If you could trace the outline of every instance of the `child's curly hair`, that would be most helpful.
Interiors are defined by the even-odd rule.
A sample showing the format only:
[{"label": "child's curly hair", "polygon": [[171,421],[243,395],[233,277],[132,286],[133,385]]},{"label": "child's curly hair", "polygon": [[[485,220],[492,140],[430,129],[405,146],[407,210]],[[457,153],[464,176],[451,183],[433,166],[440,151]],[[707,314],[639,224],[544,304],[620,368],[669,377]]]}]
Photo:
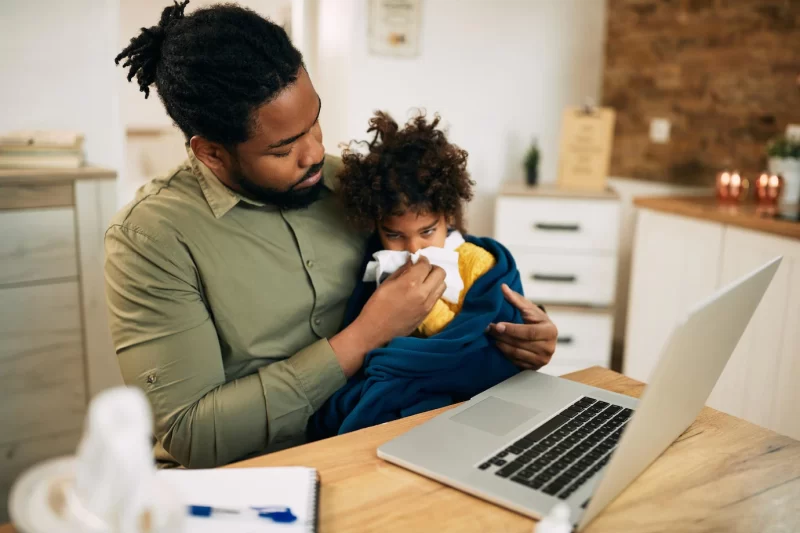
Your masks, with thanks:
[{"label": "child's curly hair", "polygon": [[379,111],[370,119],[368,133],[376,133],[371,142],[363,141],[359,144],[368,144],[368,153],[358,153],[350,148],[345,149],[342,156],[344,167],[339,176],[341,197],[349,219],[358,229],[374,230],[376,222],[386,217],[401,214],[407,210],[444,215],[451,226],[464,233],[464,204],[472,199],[472,182],[466,169],[468,153],[457,146],[448,142],[445,133],[437,128],[440,121],[438,113],[429,124],[423,111],[410,119],[401,130],[387,112]]}]

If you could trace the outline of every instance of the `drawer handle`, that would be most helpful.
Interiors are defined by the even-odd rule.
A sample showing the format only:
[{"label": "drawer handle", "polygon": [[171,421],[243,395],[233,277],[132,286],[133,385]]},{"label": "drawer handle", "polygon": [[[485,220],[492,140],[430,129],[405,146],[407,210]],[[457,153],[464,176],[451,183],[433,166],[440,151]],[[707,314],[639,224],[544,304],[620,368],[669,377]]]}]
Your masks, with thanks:
[{"label": "drawer handle", "polygon": [[553,282],[566,283],[574,283],[577,281],[577,277],[574,275],[558,275],[538,274],[534,274],[530,277],[535,281]]},{"label": "drawer handle", "polygon": [[537,223],[533,225],[535,229],[545,231],[558,231],[575,232],[580,231],[580,224],[569,224],[547,223]]},{"label": "drawer handle", "polygon": [[574,340],[572,336],[562,336],[564,337],[559,336],[558,338],[557,336],[557,344],[564,344],[568,345],[573,343],[573,339]]}]

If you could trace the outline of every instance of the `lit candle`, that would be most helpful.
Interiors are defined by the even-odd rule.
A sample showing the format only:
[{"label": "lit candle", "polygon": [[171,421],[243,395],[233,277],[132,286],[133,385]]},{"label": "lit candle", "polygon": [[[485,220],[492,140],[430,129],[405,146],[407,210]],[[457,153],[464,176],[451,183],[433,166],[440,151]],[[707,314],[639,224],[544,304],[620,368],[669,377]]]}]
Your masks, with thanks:
[{"label": "lit candle", "polygon": [[761,206],[774,206],[778,204],[783,187],[783,180],[782,176],[775,174],[769,174],[765,172],[758,177],[756,194],[758,201]]},{"label": "lit candle", "polygon": [[728,200],[729,196],[730,189],[731,175],[729,171],[723,171],[717,175],[716,186],[716,190],[717,196],[720,201],[724,201]]},{"label": "lit candle", "polygon": [[738,202],[746,199],[749,188],[749,181],[738,172],[723,171],[717,175],[716,186],[716,190],[718,199],[723,202]]}]

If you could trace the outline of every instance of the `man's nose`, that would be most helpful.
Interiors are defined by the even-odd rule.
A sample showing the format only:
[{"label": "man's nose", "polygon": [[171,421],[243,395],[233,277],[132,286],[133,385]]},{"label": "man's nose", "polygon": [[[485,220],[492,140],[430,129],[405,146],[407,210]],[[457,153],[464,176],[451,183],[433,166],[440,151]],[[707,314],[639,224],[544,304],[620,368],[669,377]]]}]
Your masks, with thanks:
[{"label": "man's nose", "polygon": [[322,143],[312,135],[307,135],[308,140],[305,144],[303,152],[298,162],[301,168],[307,168],[320,162],[324,156],[324,147]]}]

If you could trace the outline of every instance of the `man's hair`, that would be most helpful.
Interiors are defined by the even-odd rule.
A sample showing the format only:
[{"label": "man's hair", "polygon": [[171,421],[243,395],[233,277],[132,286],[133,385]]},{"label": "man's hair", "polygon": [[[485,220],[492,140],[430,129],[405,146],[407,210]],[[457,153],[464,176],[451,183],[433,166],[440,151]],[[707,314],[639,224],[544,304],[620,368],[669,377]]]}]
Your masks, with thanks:
[{"label": "man's hair", "polygon": [[282,90],[296,81],[298,70],[303,65],[301,53],[293,46],[284,29],[248,9],[232,4],[213,5],[184,16],[186,0],[163,9],[158,25],[143,29],[115,59],[116,65],[124,58],[123,67],[129,67],[128,82],[135,77],[142,92],[148,97],[150,86],[154,84],[168,114],[188,139],[196,134],[229,147],[247,141],[256,126],[256,109],[276,97]]},{"label": "man's hair", "polygon": [[[344,166],[338,177],[340,182],[340,195],[350,221],[360,229],[373,230],[376,222],[390,216],[401,214],[407,210],[444,215],[456,230],[464,231],[463,209],[465,203],[472,199],[472,182],[466,169],[468,153],[448,141],[444,132],[437,128],[441,119],[437,114],[429,124],[423,111],[410,119],[402,129],[387,113],[379,111],[370,119],[368,133],[375,132],[372,141],[357,143],[343,152],[342,158]],[[365,143],[368,151],[359,150]]]}]

